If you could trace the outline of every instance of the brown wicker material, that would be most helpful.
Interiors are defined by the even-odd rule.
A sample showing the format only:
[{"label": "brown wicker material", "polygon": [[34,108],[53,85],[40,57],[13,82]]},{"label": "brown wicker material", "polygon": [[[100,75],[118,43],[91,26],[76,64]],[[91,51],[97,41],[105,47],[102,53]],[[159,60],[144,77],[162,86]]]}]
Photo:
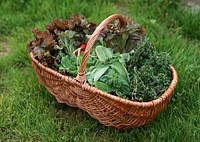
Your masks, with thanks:
[{"label": "brown wicker material", "polygon": [[76,78],[72,78],[68,76],[61,75],[61,74],[45,66],[40,63],[33,57],[33,53],[29,53],[31,58],[33,67],[37,74],[40,83],[45,86],[48,91],[56,97],[57,101],[61,103],[65,103],[70,106],[74,107],[78,107],[86,112],[94,118],[98,120],[103,124],[107,126],[115,127],[121,129],[143,126],[143,125],[147,124],[157,117],[158,113],[162,111],[166,106],[171,99],[174,90],[178,81],[178,77],[174,67],[170,65],[170,67],[172,74],[172,81],[170,85],[166,91],[157,99],[152,101],[146,102],[140,102],[128,100],[109,94],[89,85],[86,82],[85,71],[88,58],[90,54],[91,49],[94,43],[98,36],[108,23],[114,20],[119,19],[122,26],[123,24],[123,20],[122,16],[118,14],[114,14],[103,21],[95,30],[87,44],[86,50],[85,50],[81,66],[78,74]]}]

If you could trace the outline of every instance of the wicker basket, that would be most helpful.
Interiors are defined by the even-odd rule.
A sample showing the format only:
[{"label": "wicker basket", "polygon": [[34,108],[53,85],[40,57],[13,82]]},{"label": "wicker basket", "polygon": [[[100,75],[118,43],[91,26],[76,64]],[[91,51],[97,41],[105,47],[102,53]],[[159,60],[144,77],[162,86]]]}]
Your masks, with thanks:
[{"label": "wicker basket", "polygon": [[158,113],[162,111],[166,106],[171,99],[172,94],[176,86],[178,79],[177,73],[172,65],[170,67],[172,74],[172,81],[170,85],[166,91],[157,99],[152,101],[146,102],[140,102],[128,100],[109,94],[87,84],[86,81],[85,73],[87,61],[90,54],[91,49],[94,43],[98,36],[105,27],[108,24],[114,20],[118,19],[123,26],[123,17],[118,14],[114,14],[107,18],[97,27],[87,44],[82,61],[79,72],[76,78],[72,78],[68,76],[65,76],[43,65],[39,62],[33,57],[33,53],[29,53],[31,58],[33,67],[37,74],[39,81],[50,93],[54,95],[58,102],[65,103],[70,106],[74,107],[78,107],[83,110],[87,112],[89,115],[98,120],[104,125],[118,128],[123,129],[142,126],[151,122],[155,118],[157,117]]}]

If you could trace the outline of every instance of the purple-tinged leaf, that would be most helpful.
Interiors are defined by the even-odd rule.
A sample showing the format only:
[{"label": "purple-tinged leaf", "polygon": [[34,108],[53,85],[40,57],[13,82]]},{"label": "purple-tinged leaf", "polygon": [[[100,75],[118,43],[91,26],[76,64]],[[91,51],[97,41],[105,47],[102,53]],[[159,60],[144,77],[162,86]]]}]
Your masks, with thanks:
[{"label": "purple-tinged leaf", "polygon": [[36,39],[40,39],[45,38],[48,34],[48,32],[47,31],[41,32],[36,28],[33,28],[32,31]]},{"label": "purple-tinged leaf", "polygon": [[51,32],[55,32],[53,31],[57,29],[57,28],[56,24],[52,23],[49,24],[44,27]]},{"label": "purple-tinged leaf", "polygon": [[47,36],[43,39],[43,40],[41,44],[41,47],[44,47],[48,49],[46,50],[50,50],[51,48],[52,47],[58,43],[53,39],[53,35],[49,35]]}]

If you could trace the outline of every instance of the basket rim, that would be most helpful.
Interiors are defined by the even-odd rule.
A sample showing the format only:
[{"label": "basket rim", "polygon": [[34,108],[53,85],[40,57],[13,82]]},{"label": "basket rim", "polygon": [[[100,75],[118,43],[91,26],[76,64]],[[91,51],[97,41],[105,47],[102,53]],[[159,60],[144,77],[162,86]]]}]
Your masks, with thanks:
[{"label": "basket rim", "polygon": [[165,101],[169,101],[167,100],[171,99],[172,94],[178,82],[178,75],[175,69],[172,65],[170,65],[170,69],[172,73],[172,80],[169,86],[161,96],[154,100],[153,100],[146,102],[140,102],[132,100],[125,99],[118,96],[113,95],[109,93],[107,93],[95,87],[94,87],[87,83],[82,84],[75,78],[73,78],[69,76],[63,75],[60,73],[50,68],[45,66],[38,61],[38,60],[34,58],[34,56],[32,52],[30,52],[30,57],[32,61],[33,62],[38,66],[43,69],[47,72],[56,76],[66,81],[76,85],[85,90],[92,91],[90,90],[97,92],[95,93],[100,94],[104,97],[106,97],[110,99],[110,100],[119,101],[125,103],[126,105],[142,107],[150,107],[158,105],[164,102]]}]

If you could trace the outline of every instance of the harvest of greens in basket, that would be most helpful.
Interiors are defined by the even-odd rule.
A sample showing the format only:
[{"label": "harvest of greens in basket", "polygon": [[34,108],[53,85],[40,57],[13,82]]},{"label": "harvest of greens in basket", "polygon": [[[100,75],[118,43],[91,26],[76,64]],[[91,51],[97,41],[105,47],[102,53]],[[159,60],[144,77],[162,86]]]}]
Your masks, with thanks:
[{"label": "harvest of greens in basket", "polygon": [[[124,18],[125,24],[121,29],[117,22],[109,25],[103,30],[95,44],[90,54],[90,57],[87,63],[86,74],[87,82],[91,85],[103,91],[126,99],[138,101],[149,101],[157,98],[164,93],[164,92],[168,87],[171,81],[170,62],[166,53],[158,53],[146,35],[145,29],[138,24],[129,19]],[[98,25],[94,22],[87,21],[84,17],[77,14],[75,14],[68,20],[56,19],[46,26],[46,31],[42,32],[35,28],[32,31],[35,37],[27,46],[28,50],[33,53],[35,58],[44,65],[57,71],[67,76],[76,77],[80,67],[81,62],[86,46],[88,40]]]}]

